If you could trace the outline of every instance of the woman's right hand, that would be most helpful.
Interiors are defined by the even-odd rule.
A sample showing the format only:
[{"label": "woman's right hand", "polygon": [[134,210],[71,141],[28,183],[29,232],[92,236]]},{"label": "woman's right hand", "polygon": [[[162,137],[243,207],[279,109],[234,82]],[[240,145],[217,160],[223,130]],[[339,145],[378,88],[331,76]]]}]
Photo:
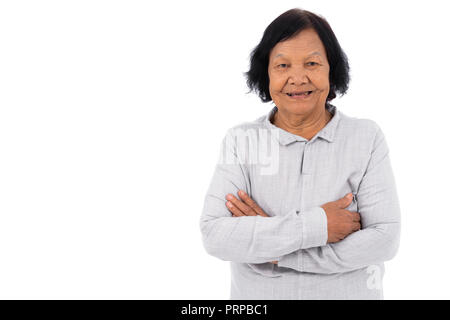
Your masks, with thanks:
[{"label": "woman's right hand", "polygon": [[349,206],[352,202],[353,196],[351,192],[342,198],[335,201],[329,202],[321,206],[325,211],[327,217],[328,237],[327,243],[332,243],[337,242],[343,239],[348,235],[352,233],[361,229],[360,218],[359,213],[344,209]]}]

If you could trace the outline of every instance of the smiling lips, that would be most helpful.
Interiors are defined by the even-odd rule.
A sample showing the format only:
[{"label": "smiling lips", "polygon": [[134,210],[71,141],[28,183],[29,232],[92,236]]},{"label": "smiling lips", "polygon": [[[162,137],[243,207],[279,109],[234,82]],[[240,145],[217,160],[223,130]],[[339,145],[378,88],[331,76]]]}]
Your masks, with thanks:
[{"label": "smiling lips", "polygon": [[300,91],[302,92],[298,91],[300,92],[296,92],[286,93],[286,95],[288,95],[289,97],[296,98],[302,98],[307,97],[314,91]]}]

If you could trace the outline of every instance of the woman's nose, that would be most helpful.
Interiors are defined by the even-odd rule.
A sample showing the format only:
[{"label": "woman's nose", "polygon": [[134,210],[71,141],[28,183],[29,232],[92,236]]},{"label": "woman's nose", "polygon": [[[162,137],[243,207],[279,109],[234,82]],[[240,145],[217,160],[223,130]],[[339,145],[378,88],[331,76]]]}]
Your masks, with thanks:
[{"label": "woman's nose", "polygon": [[288,79],[290,84],[294,84],[298,85],[298,84],[310,82],[306,71],[303,67],[294,67],[289,70]]}]

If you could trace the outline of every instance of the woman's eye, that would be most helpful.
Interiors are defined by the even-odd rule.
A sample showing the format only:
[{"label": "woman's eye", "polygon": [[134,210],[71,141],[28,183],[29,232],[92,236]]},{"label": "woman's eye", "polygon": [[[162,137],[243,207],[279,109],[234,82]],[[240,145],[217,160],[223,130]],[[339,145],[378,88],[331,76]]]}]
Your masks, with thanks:
[{"label": "woman's eye", "polygon": [[278,67],[282,67],[287,65],[286,64],[279,64]]},{"label": "woman's eye", "polygon": [[307,64],[312,65],[316,65],[319,63],[313,62],[309,62]]}]

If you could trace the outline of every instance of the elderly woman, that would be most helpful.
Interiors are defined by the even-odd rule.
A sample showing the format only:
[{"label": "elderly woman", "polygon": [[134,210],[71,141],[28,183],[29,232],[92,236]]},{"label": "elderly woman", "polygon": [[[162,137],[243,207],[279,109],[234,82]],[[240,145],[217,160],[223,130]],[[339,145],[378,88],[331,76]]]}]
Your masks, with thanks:
[{"label": "elderly woman", "polygon": [[[349,81],[349,68],[347,59],[327,21],[323,18],[304,10],[292,9],[279,16],[266,29],[260,42],[252,52],[250,70],[246,73],[249,89],[256,91],[263,102],[273,101],[275,105],[269,113],[251,122],[242,123],[230,129],[222,142],[222,153],[206,195],[200,225],[204,247],[209,254],[231,263],[231,299],[383,299],[382,282],[384,271],[384,262],[393,258],[398,250],[400,233],[400,212],[394,177],[391,168],[387,142],[380,127],[372,120],[349,117],[329,103],[339,93],[343,95],[347,90]],[[263,154],[270,164],[255,156]]]}]

